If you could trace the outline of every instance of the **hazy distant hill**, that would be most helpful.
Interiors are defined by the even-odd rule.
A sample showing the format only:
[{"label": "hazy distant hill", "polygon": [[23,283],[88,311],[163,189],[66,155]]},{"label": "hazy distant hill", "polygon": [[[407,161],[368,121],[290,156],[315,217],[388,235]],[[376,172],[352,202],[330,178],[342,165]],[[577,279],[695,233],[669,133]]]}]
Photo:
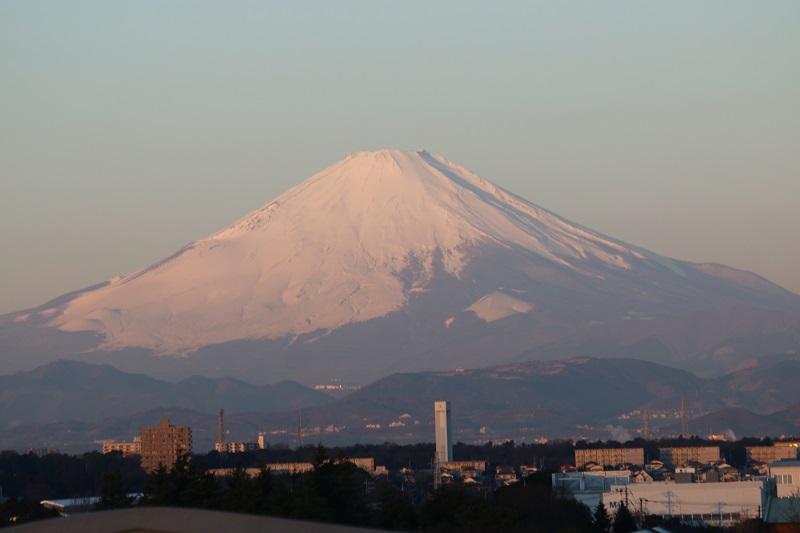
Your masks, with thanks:
[{"label": "hazy distant hill", "polygon": [[0,377],[0,428],[25,424],[70,421],[94,422],[104,418],[123,416],[159,407],[179,407],[209,414],[217,413],[222,406],[229,413],[259,411],[278,411],[322,405],[332,400],[329,396],[290,381],[258,386],[228,378],[213,379],[193,377],[174,384],[144,375],[122,372],[108,365],[93,365],[71,361],[58,361],[33,370]]},{"label": "hazy distant hill", "polygon": [[[210,447],[216,438],[217,409],[225,407],[230,440],[255,440],[259,432],[266,432],[268,441],[297,445],[298,417],[306,443],[415,442],[432,440],[433,402],[444,399],[452,403],[455,438],[465,442],[506,439],[567,438],[614,438],[618,440],[636,437],[643,424],[641,410],[648,407],[652,436],[678,434],[681,399],[685,396],[692,434],[733,433],[738,436],[774,436],[794,433],[800,422],[799,356],[764,357],[751,365],[716,379],[699,378],[687,372],[644,361],[624,359],[580,359],[538,362],[450,372],[432,372],[391,375],[335,401],[292,383],[275,385],[281,391],[275,399],[271,387],[257,387],[234,380],[188,380],[174,385],[131,374],[131,385],[126,384],[126,374],[112,369],[64,362],[29,373],[2,377],[3,394],[22,389],[44,397],[26,424],[0,431],[0,446],[62,447],[66,445],[90,447],[93,440],[130,438],[142,427],[158,423],[159,416],[175,417],[174,423],[192,425],[198,445]],[[103,420],[63,423],[77,418],[81,410],[93,410],[95,398],[108,399]],[[4,404],[2,411],[6,419],[21,420],[17,404]],[[47,399],[61,418],[36,414],[46,412]],[[108,375],[113,387],[90,376]],[[127,394],[138,399],[121,407]],[[75,378],[75,386],[67,382],[67,376]],[[16,377],[17,386],[7,388]],[[63,381],[51,383],[59,375]],[[298,397],[284,391],[297,391]]]},{"label": "hazy distant hill", "polygon": [[[694,419],[689,421],[689,431],[691,435],[705,436],[712,434],[722,434],[728,438],[750,436],[766,436],[775,437],[797,435],[797,420],[794,414],[798,409],[798,405],[769,414],[757,414],[745,408],[739,407],[725,408]],[[674,425],[670,428],[674,432],[679,432],[679,425]]]}]

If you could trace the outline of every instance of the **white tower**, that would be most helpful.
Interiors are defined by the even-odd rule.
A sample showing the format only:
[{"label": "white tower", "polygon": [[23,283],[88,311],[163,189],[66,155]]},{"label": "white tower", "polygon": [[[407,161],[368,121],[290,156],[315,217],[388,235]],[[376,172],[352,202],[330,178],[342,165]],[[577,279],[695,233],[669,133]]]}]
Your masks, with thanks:
[{"label": "white tower", "polygon": [[441,465],[452,460],[452,455],[451,416],[450,401],[437,401],[435,404],[435,430],[436,456],[437,462]]}]

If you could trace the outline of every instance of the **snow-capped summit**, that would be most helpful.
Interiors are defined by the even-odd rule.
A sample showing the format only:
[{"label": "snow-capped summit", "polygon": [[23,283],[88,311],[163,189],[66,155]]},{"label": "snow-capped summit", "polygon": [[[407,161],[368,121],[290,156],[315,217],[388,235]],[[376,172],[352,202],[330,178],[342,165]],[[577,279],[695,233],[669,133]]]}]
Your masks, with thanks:
[{"label": "snow-capped summit", "polygon": [[[206,239],[192,243],[168,259],[75,299],[51,322],[65,331],[92,330],[104,335],[103,348],[142,346],[163,353],[185,353],[201,346],[239,339],[275,338],[337,328],[349,323],[371,320],[402,308],[414,291],[425,291],[434,275],[434,260],[440,256],[444,273],[458,278],[477,248],[485,245],[531,253],[586,276],[600,276],[582,263],[591,257],[612,268],[627,269],[648,258],[641,252],[573,224],[507,192],[458,165],[425,151],[381,150],[350,155],[237,222]],[[682,269],[668,260],[658,259],[678,273]]]},{"label": "snow-capped summit", "polygon": [[[682,313],[750,305],[786,310],[800,309],[800,299],[757,276],[722,267],[676,261],[589,230],[510,193],[462,167],[428,151],[381,150],[351,154],[233,224],[149,267],[63,299],[35,313],[60,332],[93,332],[101,340],[95,352],[137,348],[164,355],[187,354],[232,342],[269,343],[270,349],[254,348],[250,364],[267,363],[278,348],[287,364],[319,364],[320,359],[347,373],[353,364],[363,364],[363,350],[383,352],[377,376],[392,370],[502,362],[575,331],[599,324],[645,322]],[[504,339],[487,361],[482,343],[493,343]],[[437,352],[450,354],[440,361],[430,356]]]}]

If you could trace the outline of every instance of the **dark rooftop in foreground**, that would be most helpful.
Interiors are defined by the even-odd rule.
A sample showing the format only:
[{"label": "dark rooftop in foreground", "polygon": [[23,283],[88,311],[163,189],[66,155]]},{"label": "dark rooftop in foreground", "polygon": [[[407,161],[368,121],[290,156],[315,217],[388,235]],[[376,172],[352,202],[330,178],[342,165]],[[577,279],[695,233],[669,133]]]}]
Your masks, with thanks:
[{"label": "dark rooftop in foreground", "polygon": [[66,518],[57,518],[24,524],[10,528],[9,531],[24,533],[201,533],[269,531],[293,533],[363,533],[377,530],[313,522],[288,520],[279,518],[194,509],[157,507],[142,507],[130,509],[89,513]]}]

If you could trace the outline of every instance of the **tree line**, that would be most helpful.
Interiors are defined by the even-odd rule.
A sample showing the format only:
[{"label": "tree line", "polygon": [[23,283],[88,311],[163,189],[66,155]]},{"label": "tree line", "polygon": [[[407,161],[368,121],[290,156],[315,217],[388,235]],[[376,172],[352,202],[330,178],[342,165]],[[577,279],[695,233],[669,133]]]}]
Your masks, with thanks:
[{"label": "tree line", "polygon": [[[190,507],[408,531],[438,532],[523,531],[563,531],[617,533],[637,530],[630,527],[664,524],[658,517],[645,517],[639,525],[628,509],[618,511],[612,520],[603,506],[591,510],[566,494],[554,494],[551,487],[551,472],[572,460],[572,444],[565,441],[541,445],[506,443],[475,446],[456,444],[455,456],[497,464],[538,464],[546,469],[495,491],[448,485],[433,491],[427,479],[411,483],[395,474],[374,478],[343,458],[371,456],[394,472],[405,466],[429,468],[433,444],[398,446],[390,443],[329,449],[319,446],[307,446],[292,450],[281,446],[249,453],[181,456],[175,464],[145,475],[137,457],[92,452],[79,456],[0,453],[0,486],[9,499],[0,506],[0,526],[9,525],[11,517],[17,517],[17,522],[53,516],[39,505],[38,500],[101,496],[99,507],[109,509],[138,505]],[[263,466],[271,462],[312,462],[313,468],[307,473],[277,475]],[[233,468],[227,477],[213,475],[212,468]],[[249,467],[260,467],[257,475],[250,477],[245,470]],[[673,531],[694,531],[678,524],[670,524]],[[733,445],[743,450],[745,441]]]}]

